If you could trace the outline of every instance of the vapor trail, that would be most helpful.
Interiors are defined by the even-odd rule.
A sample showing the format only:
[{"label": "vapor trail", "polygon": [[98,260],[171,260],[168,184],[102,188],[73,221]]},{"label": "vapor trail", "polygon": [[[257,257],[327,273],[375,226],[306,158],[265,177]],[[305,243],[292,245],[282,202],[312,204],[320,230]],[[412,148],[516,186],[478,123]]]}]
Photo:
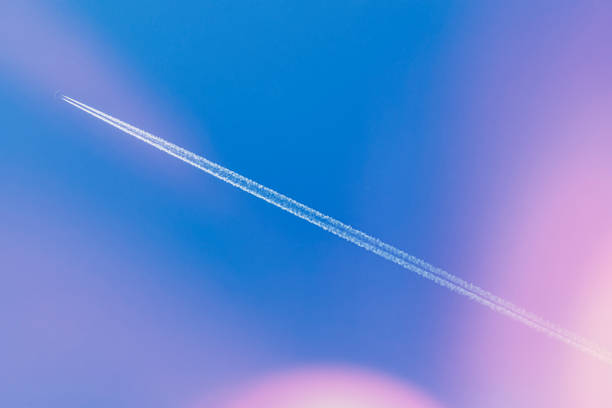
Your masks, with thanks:
[{"label": "vapor trail", "polygon": [[607,363],[612,365],[612,354],[590,341],[560,327],[462,279],[356,229],[243,176],[167,141],[135,127],[67,96],[57,95],[60,99],[151,145],[156,148],[184,161],[228,183],[346,240],[442,286],[465,296],[497,312],[508,316],[534,329],[568,344]]}]

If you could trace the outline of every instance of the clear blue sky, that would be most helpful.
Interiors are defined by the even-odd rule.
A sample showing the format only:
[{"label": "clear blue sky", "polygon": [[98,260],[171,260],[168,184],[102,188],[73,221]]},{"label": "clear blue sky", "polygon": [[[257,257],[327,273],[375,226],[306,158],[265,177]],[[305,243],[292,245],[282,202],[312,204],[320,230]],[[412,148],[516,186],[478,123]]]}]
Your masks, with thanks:
[{"label": "clear blue sky", "polygon": [[[412,383],[447,406],[480,406],[512,394],[523,407],[543,397],[525,393],[520,382],[486,379],[492,368],[466,352],[473,330],[527,330],[503,319],[486,325],[490,312],[165,155],[52,98],[56,89],[192,150],[460,276],[513,299],[520,299],[520,286],[504,291],[509,278],[500,278],[480,259],[512,210],[506,202],[526,177],[528,164],[552,142],[533,125],[534,108],[540,112],[559,96],[540,83],[553,71],[564,44],[580,26],[571,6],[491,5],[487,2],[351,1],[268,1],[261,2],[67,1],[6,6],[0,62],[0,224],[2,365],[9,370],[0,376],[0,406],[177,407],[220,389],[270,371],[318,363],[346,364],[376,370]],[[561,350],[536,334],[522,334],[524,340]],[[522,345],[509,353],[525,360],[530,351]],[[511,345],[489,345],[491,354],[504,354]],[[485,388],[492,394],[479,399],[470,395]],[[567,316],[560,312],[552,317],[563,323]],[[604,50],[594,39],[594,55]]]}]

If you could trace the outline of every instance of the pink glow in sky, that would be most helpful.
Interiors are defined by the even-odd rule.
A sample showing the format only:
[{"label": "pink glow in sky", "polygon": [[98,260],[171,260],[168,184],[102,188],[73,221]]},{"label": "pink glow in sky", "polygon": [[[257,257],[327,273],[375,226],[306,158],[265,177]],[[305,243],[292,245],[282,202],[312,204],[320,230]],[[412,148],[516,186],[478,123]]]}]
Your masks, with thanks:
[{"label": "pink glow in sky", "polygon": [[440,406],[408,384],[383,375],[352,368],[326,367],[317,367],[293,371],[268,377],[248,387],[240,393],[238,397],[223,407],[226,408],[251,408],[255,407],[280,408],[436,408]]},{"label": "pink glow in sky", "polygon": [[[612,169],[608,154],[600,145],[588,142],[612,130],[612,123],[574,118],[558,128],[559,134],[575,132],[585,135],[582,145],[566,142],[541,156],[544,160],[524,175],[522,184],[516,187],[513,200],[501,214],[506,216],[491,234],[492,251],[484,256],[488,269],[497,276],[497,284],[509,299],[584,336],[610,350],[612,346],[612,304],[610,296],[612,292],[612,249],[610,237],[612,230],[612,189],[609,182]],[[507,390],[522,389],[532,400],[537,395],[557,395],[559,407],[598,406],[604,398],[611,403],[612,372],[609,367],[564,347],[560,347],[544,337],[525,332],[492,316],[485,316],[468,340],[471,358],[499,368],[493,378],[483,366],[481,381],[489,387],[498,387],[497,396],[503,398]],[[538,383],[538,388],[529,389],[529,383]],[[560,383],[568,384],[559,390]]]},{"label": "pink glow in sky", "polygon": [[[498,185],[484,187],[495,191],[496,207],[488,212],[494,215],[481,230],[472,268],[481,272],[484,287],[537,314],[598,343],[608,350],[612,348],[611,298],[612,288],[612,183],[612,150],[611,81],[608,73],[612,67],[610,53],[601,52],[612,30],[603,13],[588,6],[574,8],[557,27],[558,35],[548,37],[540,21],[524,30],[529,42],[514,36],[502,37],[479,35],[484,47],[474,63],[474,70],[486,73],[491,78],[472,76],[468,82],[481,101],[496,100],[494,112],[498,112],[501,126],[491,121],[491,134],[499,135],[498,129],[512,129],[508,145],[492,163],[511,156],[508,167]],[[471,379],[479,384],[490,401],[510,401],[508,406],[551,406],[561,407],[594,406],[612,406],[612,370],[604,365],[490,314],[483,313],[463,329],[465,350],[460,357],[473,371]],[[487,117],[487,105],[474,107],[474,118]],[[487,85],[505,84],[510,89],[504,92]],[[486,27],[498,27],[487,21]],[[489,49],[504,50],[496,54]]]},{"label": "pink glow in sky", "polygon": [[[612,347],[612,235],[606,242],[601,245],[598,252],[593,258],[590,264],[585,270],[591,278],[579,295],[580,303],[576,308],[581,331],[598,340],[608,348]],[[575,406],[612,406],[612,370],[609,366],[598,364],[583,357],[568,353],[569,363],[565,375],[565,389],[569,390],[568,400]]]}]

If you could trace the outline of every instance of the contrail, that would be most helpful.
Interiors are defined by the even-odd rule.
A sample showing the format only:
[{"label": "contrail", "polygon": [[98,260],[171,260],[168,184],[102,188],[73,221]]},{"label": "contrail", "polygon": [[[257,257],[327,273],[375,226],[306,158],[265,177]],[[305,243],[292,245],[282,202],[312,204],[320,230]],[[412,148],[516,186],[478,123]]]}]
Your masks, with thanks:
[{"label": "contrail", "polygon": [[467,297],[497,312],[508,316],[532,328],[572,346],[605,362],[612,365],[612,354],[594,343],[576,334],[562,328],[460,278],[432,265],[401,250],[275,191],[209,160],[91,107],[72,98],[58,94],[58,98],[151,145],[156,148],[208,173],[215,177],[257,197],[373,253],[442,286]]}]

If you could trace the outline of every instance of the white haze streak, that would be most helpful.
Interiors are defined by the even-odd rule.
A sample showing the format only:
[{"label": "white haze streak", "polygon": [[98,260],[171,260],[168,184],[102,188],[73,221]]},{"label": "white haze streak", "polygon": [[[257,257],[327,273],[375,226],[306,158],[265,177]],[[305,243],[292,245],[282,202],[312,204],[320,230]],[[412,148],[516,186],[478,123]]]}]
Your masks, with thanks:
[{"label": "white haze streak", "polygon": [[442,286],[467,297],[497,312],[508,316],[532,328],[568,344],[607,363],[612,365],[612,354],[592,342],[562,328],[460,278],[430,264],[380,240],[356,229],[243,176],[156,136],[126,123],[67,96],[59,95],[60,99],[155,147],[208,173],[228,183],[346,240]]}]

